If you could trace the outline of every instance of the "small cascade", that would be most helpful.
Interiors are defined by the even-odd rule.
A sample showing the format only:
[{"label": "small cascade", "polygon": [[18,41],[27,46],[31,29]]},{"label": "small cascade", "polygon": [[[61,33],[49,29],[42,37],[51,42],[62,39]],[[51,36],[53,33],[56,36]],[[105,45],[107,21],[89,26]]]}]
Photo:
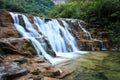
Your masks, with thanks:
[{"label": "small cascade", "polygon": [[[78,24],[82,31],[86,33],[89,39],[92,40],[93,39],[89,31],[88,31],[84,28],[82,26],[79,21]],[[84,23],[83,20],[82,22]]]},{"label": "small cascade", "polygon": [[101,45],[101,50],[107,50],[103,42],[104,41],[99,40],[99,41]]},{"label": "small cascade", "polygon": [[[88,32],[85,28],[84,29],[80,23],[81,22],[85,23],[83,22],[85,21],[80,20],[82,21],[78,22],[78,24],[81,30],[86,33],[89,39],[90,40],[94,40],[91,35],[89,31]],[[100,42],[101,46],[101,50],[106,50],[106,48],[102,40],[96,40]],[[92,46],[92,50],[94,50],[93,45]]]},{"label": "small cascade", "polygon": [[[10,12],[11,17],[12,17],[14,22],[14,26],[18,32],[22,35],[23,38],[27,38],[31,40],[33,45],[34,46],[36,51],[38,55],[38,56],[42,56],[41,55],[45,57],[49,62],[50,60],[50,63],[55,64],[70,58],[72,58],[78,55],[74,53],[87,53],[83,51],[79,51],[79,47],[78,49],[76,41],[74,37],[70,32],[71,30],[69,26],[65,21],[60,21],[62,22],[64,26],[61,26],[57,20],[56,19],[52,19],[48,21],[44,21],[46,20],[43,18],[42,19],[38,17],[34,17],[34,24],[36,25],[37,29],[35,29],[33,25],[30,22],[26,16],[22,14],[14,13]],[[57,57],[58,56],[60,57]]]}]

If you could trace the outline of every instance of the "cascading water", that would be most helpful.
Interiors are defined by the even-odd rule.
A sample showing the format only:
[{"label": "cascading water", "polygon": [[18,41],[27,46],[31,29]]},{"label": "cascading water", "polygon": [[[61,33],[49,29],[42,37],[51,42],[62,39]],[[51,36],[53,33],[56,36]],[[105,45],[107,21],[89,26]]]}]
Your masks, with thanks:
[{"label": "cascading water", "polygon": [[[78,24],[82,31],[85,32],[90,40],[94,40],[93,39],[89,31],[88,31],[84,28],[82,26],[80,23],[80,22],[85,23],[85,22],[81,20],[82,21],[78,22]],[[96,40],[100,42],[101,46],[101,50],[106,50],[106,48],[103,42],[104,41],[98,40]],[[94,50],[93,46],[92,45],[92,50]]]},{"label": "cascading water", "polygon": [[[78,51],[78,46],[77,48],[76,42],[73,36],[71,35],[66,27],[66,23],[67,24],[65,21],[61,21],[64,22],[65,26],[64,24],[65,28],[59,24],[57,20],[53,19],[52,20],[45,23],[45,22],[44,18],[43,20],[38,17],[34,17],[34,22],[37,26],[39,31],[40,32],[49,39],[47,40],[49,41],[51,45],[53,50],[56,52],[73,52]],[[67,26],[69,27],[68,24]]]},{"label": "cascading water", "polygon": [[[78,23],[79,27],[84,31],[82,32],[85,32],[91,41],[93,39],[89,31],[88,31],[84,28],[82,26],[79,21]],[[85,23],[82,21],[81,21],[81,22]]]},{"label": "cascading water", "polygon": [[[12,17],[14,22],[14,26],[22,36],[23,38],[27,38],[31,40],[33,45],[35,48],[38,55],[39,56],[43,55],[45,58],[53,64],[55,64],[65,60],[69,58],[75,57],[77,54],[74,53],[87,53],[85,52],[79,51],[79,50],[77,46],[77,44],[74,37],[73,36],[70,32],[70,28],[68,24],[64,21],[62,21],[62,22],[64,26],[61,26],[57,20],[53,19],[50,19],[52,20],[46,22],[45,19],[42,19],[38,17],[34,17],[34,24],[35,24],[37,28],[36,30],[30,22],[25,15],[21,14],[15,13],[10,12],[10,14]],[[46,40],[42,40],[44,41],[45,44],[49,45],[49,47],[44,45],[42,45],[41,40],[42,39],[44,39],[45,36]],[[47,47],[53,50],[53,52],[52,53],[47,51],[46,47]],[[21,17],[23,18],[21,18],[23,22],[21,23],[20,19],[19,18]],[[62,56],[58,58],[57,56]]]},{"label": "cascading water", "polygon": [[101,50],[107,50],[103,42],[104,41],[99,40],[99,41],[101,45]]}]

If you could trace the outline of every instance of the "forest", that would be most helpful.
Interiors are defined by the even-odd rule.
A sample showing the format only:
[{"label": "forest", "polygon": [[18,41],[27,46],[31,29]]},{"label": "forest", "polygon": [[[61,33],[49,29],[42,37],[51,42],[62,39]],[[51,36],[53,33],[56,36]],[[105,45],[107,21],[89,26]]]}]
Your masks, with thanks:
[{"label": "forest", "polygon": [[44,16],[54,7],[54,3],[50,0],[0,0],[0,9],[5,9],[9,11],[16,12],[26,13],[31,14],[35,16]]}]

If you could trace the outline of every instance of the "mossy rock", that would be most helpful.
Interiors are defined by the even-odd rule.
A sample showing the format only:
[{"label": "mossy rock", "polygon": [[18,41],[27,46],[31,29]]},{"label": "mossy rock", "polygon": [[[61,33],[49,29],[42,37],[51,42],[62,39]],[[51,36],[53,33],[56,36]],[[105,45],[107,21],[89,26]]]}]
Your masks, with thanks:
[{"label": "mossy rock", "polygon": [[50,56],[51,55],[52,57],[56,57],[56,53],[52,50],[52,48],[50,44],[46,38],[44,38],[44,41],[46,45],[46,50]]},{"label": "mossy rock", "polygon": [[31,40],[29,40],[28,47],[30,47],[29,50],[32,54],[33,55],[37,55],[37,53],[33,45]]}]

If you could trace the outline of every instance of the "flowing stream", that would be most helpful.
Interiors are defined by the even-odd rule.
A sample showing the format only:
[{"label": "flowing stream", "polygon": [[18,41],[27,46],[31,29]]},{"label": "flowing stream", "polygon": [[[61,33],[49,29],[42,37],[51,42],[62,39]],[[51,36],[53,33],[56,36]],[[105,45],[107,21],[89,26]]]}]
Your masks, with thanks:
[{"label": "flowing stream", "polygon": [[14,26],[18,32],[22,35],[23,38],[27,38],[31,40],[34,47],[38,55],[38,56],[42,56],[41,55],[45,57],[49,62],[53,64],[53,65],[62,61],[63,61],[67,60],[71,58],[75,58],[78,54],[76,53],[87,53],[84,51],[80,51],[78,47],[75,39],[68,24],[67,25],[66,21],[63,20],[61,21],[63,25],[62,27],[59,22],[55,19],[52,19],[48,21],[44,21],[46,20],[44,18],[34,17],[34,23],[35,25],[33,26],[26,16],[22,14],[14,13],[10,12],[11,17],[12,17],[14,22]]}]

